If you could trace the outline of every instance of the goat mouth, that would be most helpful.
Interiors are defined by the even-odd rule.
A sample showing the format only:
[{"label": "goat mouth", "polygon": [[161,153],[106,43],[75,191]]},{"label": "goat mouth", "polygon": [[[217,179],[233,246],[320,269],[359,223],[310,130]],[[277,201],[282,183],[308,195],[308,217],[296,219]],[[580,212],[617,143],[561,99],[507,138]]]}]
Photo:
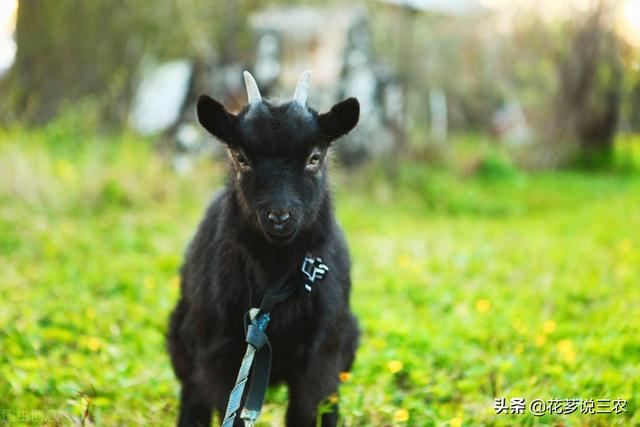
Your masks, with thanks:
[{"label": "goat mouth", "polygon": [[286,244],[291,242],[296,234],[297,230],[295,228],[289,230],[280,232],[276,231],[271,231],[265,230],[265,234],[268,239],[274,243],[282,244]]}]

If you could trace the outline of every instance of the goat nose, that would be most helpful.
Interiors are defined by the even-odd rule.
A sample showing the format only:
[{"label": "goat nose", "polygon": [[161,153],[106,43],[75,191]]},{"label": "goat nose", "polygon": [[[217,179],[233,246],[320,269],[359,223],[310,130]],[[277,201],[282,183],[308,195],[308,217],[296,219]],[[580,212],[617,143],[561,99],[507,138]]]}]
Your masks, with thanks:
[{"label": "goat nose", "polygon": [[290,213],[287,211],[279,210],[275,210],[277,211],[271,211],[268,216],[269,221],[277,225],[281,225],[285,223],[290,217]]}]

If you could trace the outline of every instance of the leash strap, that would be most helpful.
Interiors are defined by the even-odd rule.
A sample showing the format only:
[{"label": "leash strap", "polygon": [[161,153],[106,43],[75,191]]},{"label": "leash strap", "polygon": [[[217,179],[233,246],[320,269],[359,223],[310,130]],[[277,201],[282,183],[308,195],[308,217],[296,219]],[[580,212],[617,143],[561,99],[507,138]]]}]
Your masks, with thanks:
[{"label": "leash strap", "polygon": [[[263,330],[258,326],[253,324],[248,327],[247,335],[247,339],[249,346],[260,345],[261,341],[266,344],[259,348],[254,359],[254,363],[252,371],[250,384],[244,407],[241,412],[240,416],[244,421],[246,427],[252,426],[256,421],[260,414],[269,382],[272,356],[270,344]],[[261,316],[269,316],[266,313]]]},{"label": "leash strap", "polygon": [[271,346],[264,331],[270,319],[268,313],[259,314],[259,310],[255,308],[245,314],[245,326],[250,320],[251,324],[247,328],[247,349],[241,363],[235,385],[231,392],[222,427],[232,427],[241,405],[244,392],[254,359],[256,361],[252,371],[252,378],[246,405],[242,412],[241,417],[245,422],[246,427],[252,426],[259,416],[268,384],[270,374],[271,358]]},{"label": "leash strap", "polygon": [[235,386],[231,391],[224,419],[222,423],[222,427],[232,427],[234,423],[237,411],[239,409],[251,366],[255,355],[255,348],[249,345],[243,358],[238,374]]},{"label": "leash strap", "polygon": [[[253,308],[245,314],[245,324],[247,349],[241,363],[236,382],[231,392],[223,421],[221,427],[232,427],[241,405],[246,385],[251,371],[251,380],[244,407],[239,415],[244,422],[245,427],[253,427],[260,414],[269,382],[272,356],[271,351],[271,346],[265,331],[270,319],[270,312],[275,305],[287,299],[300,289],[283,279],[275,285],[268,288],[262,300],[259,308]],[[303,262],[301,270],[306,277],[303,289],[306,293],[310,293],[315,280],[323,279],[329,269],[320,258],[313,258],[307,255]]]}]

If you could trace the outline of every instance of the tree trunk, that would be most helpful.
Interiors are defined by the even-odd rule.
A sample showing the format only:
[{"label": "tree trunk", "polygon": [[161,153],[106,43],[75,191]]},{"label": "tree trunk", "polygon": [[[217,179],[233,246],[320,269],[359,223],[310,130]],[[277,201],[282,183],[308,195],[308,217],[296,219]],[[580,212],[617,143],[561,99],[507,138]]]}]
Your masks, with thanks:
[{"label": "tree trunk", "polygon": [[109,105],[104,110],[107,117],[114,119],[123,114],[123,101],[129,90],[126,83],[131,75],[139,58],[135,53],[141,46],[129,35],[132,18],[124,0],[98,1],[68,0],[24,0],[19,3],[16,31],[17,51],[15,63],[2,85],[2,92],[9,94],[2,109],[12,113],[10,119],[19,119],[29,124],[39,124],[53,117],[64,104],[71,104],[88,95],[108,94]]},{"label": "tree trunk", "polygon": [[560,67],[560,86],[553,137],[555,144],[564,144],[573,141],[578,149],[578,161],[587,166],[597,166],[606,164],[610,159],[619,119],[622,84],[622,66],[616,37],[612,30],[607,27],[607,19],[605,5],[601,4],[575,32],[570,50]]}]

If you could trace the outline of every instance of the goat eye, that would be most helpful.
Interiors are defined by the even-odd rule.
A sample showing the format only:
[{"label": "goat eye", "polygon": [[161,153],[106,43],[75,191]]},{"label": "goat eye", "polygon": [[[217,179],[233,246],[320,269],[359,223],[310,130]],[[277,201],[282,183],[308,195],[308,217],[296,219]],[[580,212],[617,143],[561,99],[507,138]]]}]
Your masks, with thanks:
[{"label": "goat eye", "polygon": [[322,159],[322,157],[320,153],[313,153],[309,158],[307,163],[307,167],[312,168],[313,168],[317,167],[320,163]]}]

